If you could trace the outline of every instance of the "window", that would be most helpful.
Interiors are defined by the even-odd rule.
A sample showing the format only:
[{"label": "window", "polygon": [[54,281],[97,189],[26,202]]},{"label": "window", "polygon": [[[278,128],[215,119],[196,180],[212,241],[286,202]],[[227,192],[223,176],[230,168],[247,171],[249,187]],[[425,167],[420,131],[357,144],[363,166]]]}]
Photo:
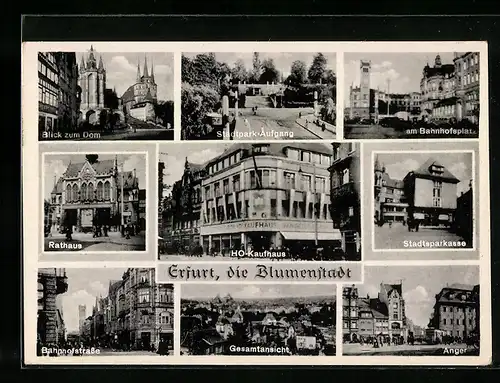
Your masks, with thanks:
[{"label": "window", "polygon": [[311,153],[306,151],[305,151],[303,152],[302,153],[302,161],[307,162],[311,162]]},{"label": "window", "polygon": [[220,183],[218,182],[214,184],[215,197],[219,197],[221,194],[220,187]]},{"label": "window", "polygon": [[316,153],[312,153],[312,162],[316,164],[321,164],[321,155]]},{"label": "window", "polygon": [[347,168],[342,171],[342,185],[343,185],[347,183],[349,183],[349,169]]},{"label": "window", "polygon": [[240,190],[240,177],[239,175],[235,175],[234,177],[233,175],[233,191],[236,192]]},{"label": "window", "polygon": [[97,198],[98,200],[102,200],[103,198],[103,186],[102,182],[98,182],[97,189]]},{"label": "window", "polygon": [[84,182],[81,187],[81,192],[82,200],[87,200],[87,186]]},{"label": "window", "polygon": [[110,198],[110,182],[108,181],[107,180],[104,184],[104,198],[105,200],[109,200]]},{"label": "window", "polygon": [[72,190],[71,185],[68,184],[66,188],[66,202],[72,202]]},{"label": "window", "polygon": [[293,149],[289,149],[288,148],[287,153],[288,158],[295,160],[299,160],[299,150]]},{"label": "window", "polygon": [[272,187],[277,185],[276,181],[276,177],[277,177],[276,171],[272,170],[271,170],[269,174],[269,186],[271,186]]},{"label": "window", "polygon": [[230,193],[229,180],[230,179],[227,179],[223,180],[223,186],[224,194],[228,194]]},{"label": "window", "polygon": [[269,150],[269,146],[267,145],[254,145],[253,148],[254,152],[259,153],[267,153]]},{"label": "window", "polygon": [[229,158],[225,158],[223,161],[223,167],[225,168],[229,166]]},{"label": "window", "polygon": [[440,181],[433,181],[433,207],[441,207],[442,205],[441,197],[442,191],[442,182]]},{"label": "window", "polygon": [[79,189],[77,185],[75,183],[72,188],[72,201],[74,202],[79,201]]},{"label": "window", "polygon": [[316,177],[316,192],[320,193],[324,193],[325,191],[326,183],[326,179],[321,177]]},{"label": "window", "polygon": [[170,324],[170,316],[168,312],[162,312],[160,315],[160,324]]},{"label": "window", "polygon": [[302,175],[302,186],[303,190],[307,191],[311,191],[311,176],[309,175]]},{"label": "window", "polygon": [[149,303],[150,301],[150,295],[149,290],[140,290],[138,294],[138,302],[141,303]]},{"label": "window", "polygon": [[140,283],[146,283],[148,282],[148,278],[147,274],[141,274],[140,279]]},{"label": "window", "polygon": [[205,199],[210,199],[211,197],[211,193],[210,186],[206,186],[205,189]]},{"label": "window", "polygon": [[284,173],[285,183],[285,187],[288,189],[295,189],[295,173],[285,172]]}]

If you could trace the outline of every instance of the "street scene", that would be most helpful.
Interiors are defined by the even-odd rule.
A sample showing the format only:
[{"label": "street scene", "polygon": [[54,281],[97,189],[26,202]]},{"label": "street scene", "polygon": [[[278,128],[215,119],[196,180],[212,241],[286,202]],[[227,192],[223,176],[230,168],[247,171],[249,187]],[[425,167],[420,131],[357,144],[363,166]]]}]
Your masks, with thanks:
[{"label": "street scene", "polygon": [[287,139],[336,139],[336,55],[332,53],[226,53],[182,53],[182,124],[181,137],[185,140],[264,140]]},{"label": "street scene", "polygon": [[285,144],[264,142],[256,144],[234,144],[218,142],[202,143],[194,142],[181,145],[163,144],[159,146],[158,183],[159,187],[158,258],[165,261],[243,261],[263,259],[270,261],[357,261],[361,260],[360,179],[359,145],[351,143],[304,143],[299,142]]},{"label": "street scene", "polygon": [[70,252],[79,251],[93,252],[122,251],[146,251],[146,154],[106,154],[62,153],[60,154],[45,154],[44,159],[43,192],[44,220],[44,252],[60,251]]},{"label": "street scene", "polygon": [[401,249],[410,250],[421,249],[472,248],[474,235],[473,196],[473,151],[451,152],[394,152],[373,152],[374,182],[374,229],[373,236],[375,249]]},{"label": "street scene", "polygon": [[90,45],[87,52],[39,52],[38,57],[39,111],[39,140],[173,140],[173,53],[134,53],[100,52],[93,47],[98,45]]},{"label": "street scene", "polygon": [[348,139],[443,138],[477,138],[479,134],[479,52],[445,52],[443,53],[345,53],[345,85],[344,136]]},{"label": "street scene", "polygon": [[360,285],[344,286],[342,299],[343,311],[343,355],[389,355],[412,356],[434,355],[447,356],[464,356],[479,355],[480,324],[479,283],[479,266],[436,266],[428,267],[384,266],[365,268],[364,283]]},{"label": "street scene", "polygon": [[96,269],[64,269],[44,268],[38,270],[37,356],[72,356],[147,355],[155,355],[162,356],[171,355],[173,351],[173,331],[174,309],[173,284],[156,284],[155,279],[155,269],[141,268],[117,269],[112,268]]},{"label": "street scene", "polygon": [[322,285],[234,285],[200,285],[186,284],[182,286],[181,309],[181,355],[270,355],[274,356],[293,355],[335,355],[336,302],[334,286]]}]

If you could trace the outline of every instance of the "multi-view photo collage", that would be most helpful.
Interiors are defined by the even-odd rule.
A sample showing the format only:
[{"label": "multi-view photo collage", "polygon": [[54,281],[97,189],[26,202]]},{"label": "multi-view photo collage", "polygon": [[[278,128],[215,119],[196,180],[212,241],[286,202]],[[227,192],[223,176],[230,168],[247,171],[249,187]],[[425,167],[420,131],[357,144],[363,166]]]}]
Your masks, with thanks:
[{"label": "multi-view photo collage", "polygon": [[33,363],[241,364],[250,359],[255,364],[371,364],[380,355],[389,363],[405,364],[409,355],[418,364],[480,364],[488,361],[491,341],[488,314],[489,260],[488,160],[485,75],[487,44],[466,42],[413,44],[353,43],[348,50],[335,43],[281,45],[255,42],[255,46],[226,43],[171,45],[167,43],[87,43],[35,43],[27,45],[24,71],[32,82],[38,81],[38,97],[31,85],[22,107],[29,116],[23,121],[29,140],[24,152],[31,206],[25,229],[25,357]]}]

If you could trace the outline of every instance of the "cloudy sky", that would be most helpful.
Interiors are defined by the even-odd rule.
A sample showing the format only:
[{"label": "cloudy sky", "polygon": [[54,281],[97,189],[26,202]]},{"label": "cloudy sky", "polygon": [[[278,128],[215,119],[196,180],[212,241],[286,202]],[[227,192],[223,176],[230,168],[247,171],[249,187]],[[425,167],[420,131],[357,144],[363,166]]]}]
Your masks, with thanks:
[{"label": "cloudy sky", "polygon": [[121,280],[122,276],[126,269],[103,268],[95,269],[81,269],[67,268],[66,271],[68,279],[68,291],[61,296],[65,324],[68,332],[79,331],[79,314],[78,305],[86,305],[86,317],[92,315],[92,307],[95,305],[96,297],[103,297],[107,296],[109,284],[110,280]]},{"label": "cloudy sky", "polygon": [[[390,79],[390,93],[399,93],[420,92],[420,84],[423,68],[428,64],[433,67],[435,58],[438,53],[433,52],[431,53],[346,53],[344,57],[345,63],[345,81],[344,94],[346,106],[349,106],[349,88],[352,83],[354,87],[358,87],[360,83],[360,60],[371,60],[371,69],[370,86],[373,90],[378,88],[382,91],[387,91],[388,85],[386,80]],[[454,56],[453,52],[438,52],[441,57],[442,64],[453,64],[453,60]]]},{"label": "cloudy sky", "polygon": [[380,283],[394,284],[399,283],[402,279],[403,287],[403,297],[405,300],[405,306],[406,316],[413,321],[414,324],[421,326],[426,327],[429,321],[435,301],[435,295],[439,293],[442,288],[455,283],[471,285],[479,284],[479,268],[476,266],[438,266],[424,267],[409,266],[405,267],[399,266],[393,266],[389,267],[365,267],[365,281],[363,285],[357,285],[360,297],[368,295],[372,298],[376,298],[380,289]]},{"label": "cloudy sky", "polygon": [[182,298],[187,299],[212,299],[218,294],[222,297],[229,293],[234,298],[243,299],[260,298],[300,297],[329,296],[334,297],[336,292],[336,286],[333,284],[319,284],[313,285],[291,284],[287,285],[281,284],[272,285],[266,284],[205,284],[201,285],[189,284],[183,284],[181,292]]},{"label": "cloudy sky", "polygon": [[[50,199],[50,194],[54,185],[54,177],[56,177],[56,181],[66,170],[70,161],[73,163],[84,163],[86,160],[85,154],[76,154],[64,155],[58,154],[45,156],[44,171],[44,199]],[[132,171],[135,167],[139,183],[139,187],[142,189],[146,188],[146,159],[145,155],[141,154],[126,155],[118,154],[117,157],[119,167],[122,162],[124,171]],[[105,160],[114,159],[116,155],[110,154],[99,154],[99,160]]]},{"label": "cloudy sky", "polygon": [[[193,143],[188,143],[180,145],[169,144],[159,145],[159,161],[165,162],[164,179],[164,183],[167,185],[173,185],[174,182],[180,180],[184,171],[185,160],[187,155],[189,163],[202,164],[211,159],[219,155],[233,144],[225,144],[205,142],[203,144]],[[170,191],[165,190],[164,197],[168,195]]]},{"label": "cloudy sky", "polygon": [[[103,63],[106,70],[106,87],[110,89],[116,87],[117,97],[121,97],[128,87],[136,83],[138,61],[140,65],[141,76],[143,74],[144,62],[145,57],[147,57],[148,74],[151,74],[151,67],[154,63],[154,69],[155,81],[158,86],[158,100],[173,100],[173,53],[146,53],[142,52],[136,53],[131,52],[121,53],[116,52],[110,53],[96,51],[95,56],[98,64],[99,55],[102,55]],[[82,55],[87,59],[89,51],[85,52],[76,52],[78,66],[80,66]]]},{"label": "cloudy sky", "polygon": [[[266,59],[273,58],[276,68],[282,73],[285,78],[289,75],[291,66],[294,61],[299,60],[305,62],[307,70],[308,70],[316,53],[305,53],[295,52],[291,53],[267,52],[260,52],[260,58],[261,62]],[[222,52],[224,53],[215,53],[217,61],[226,63],[232,68],[237,60],[240,59],[244,61],[247,70],[251,70],[252,66],[253,52],[237,53]],[[336,53],[327,52],[329,53],[322,52],[327,59],[327,67],[336,73]],[[184,53],[185,56],[192,58],[198,54],[198,53]]]},{"label": "cloudy sky", "polygon": [[435,159],[451,172],[453,175],[461,181],[457,186],[457,197],[464,191],[469,190],[469,183],[472,178],[472,153],[416,153],[406,152],[404,153],[377,154],[381,165],[385,165],[386,171],[392,179],[402,180],[408,172],[415,170],[418,168],[431,157]]}]

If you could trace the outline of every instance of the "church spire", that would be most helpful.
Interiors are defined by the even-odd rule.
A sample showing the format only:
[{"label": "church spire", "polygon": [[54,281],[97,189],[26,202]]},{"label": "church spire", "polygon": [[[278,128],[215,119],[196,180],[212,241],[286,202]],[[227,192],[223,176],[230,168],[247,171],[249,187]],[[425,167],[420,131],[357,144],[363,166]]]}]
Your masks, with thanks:
[{"label": "church spire", "polygon": [[80,66],[80,71],[83,72],[85,68],[84,55],[82,54]]},{"label": "church spire", "polygon": [[141,80],[140,67],[140,61],[138,58],[137,67],[137,72],[136,81],[138,84]]},{"label": "church spire", "polygon": [[153,83],[155,82],[154,75],[154,64],[152,59],[151,75],[151,78]]},{"label": "church spire", "polygon": [[102,55],[100,55],[98,67],[99,70],[104,70],[104,67],[102,59]]},{"label": "church spire", "polygon": [[147,57],[145,56],[144,66],[144,70],[143,75],[145,77],[149,77],[148,74],[147,61]]}]

